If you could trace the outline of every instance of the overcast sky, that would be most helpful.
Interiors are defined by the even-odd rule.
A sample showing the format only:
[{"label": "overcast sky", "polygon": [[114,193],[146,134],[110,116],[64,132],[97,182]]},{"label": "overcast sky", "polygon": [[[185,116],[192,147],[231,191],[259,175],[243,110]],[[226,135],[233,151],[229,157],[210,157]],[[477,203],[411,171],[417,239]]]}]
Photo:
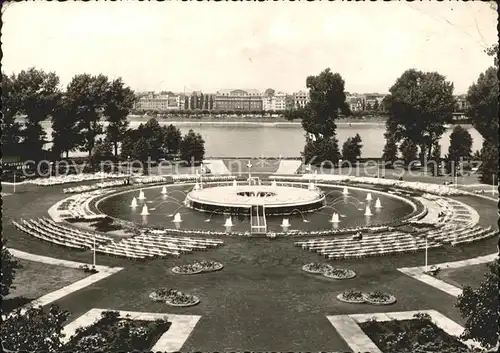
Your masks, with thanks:
[{"label": "overcast sky", "polygon": [[131,2],[97,2],[81,3],[33,2],[14,4],[7,8],[3,16],[3,70],[8,73],[16,72],[33,66],[58,73],[64,86],[74,75],[86,72],[94,74],[102,73],[111,77],[120,77],[136,91],[161,90],[183,91],[198,90],[209,92],[227,88],[255,88],[261,90],[268,88],[290,92],[305,88],[305,78],[328,67],[342,75],[350,92],[386,92],[404,70],[411,68],[440,72],[455,84],[455,93],[465,93],[468,87],[493,61],[482,51],[497,41],[496,14],[488,4],[476,2],[432,2],[420,3],[381,3],[325,2],[309,3],[269,2],[265,3]]}]

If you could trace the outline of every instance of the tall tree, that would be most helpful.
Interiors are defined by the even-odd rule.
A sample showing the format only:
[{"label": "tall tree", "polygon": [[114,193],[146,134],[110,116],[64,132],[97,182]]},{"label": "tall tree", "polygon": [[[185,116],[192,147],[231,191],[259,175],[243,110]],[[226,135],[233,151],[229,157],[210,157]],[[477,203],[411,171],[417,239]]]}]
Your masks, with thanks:
[{"label": "tall tree", "polygon": [[19,263],[12,255],[6,247],[5,239],[1,239],[1,259],[2,263],[1,270],[2,279],[1,284],[1,294],[3,298],[8,295],[12,286],[15,276],[16,272],[21,266]]},{"label": "tall tree", "polygon": [[472,152],[472,138],[469,132],[461,126],[457,125],[454,129],[450,135],[450,143],[448,151],[446,164],[448,172],[455,172],[461,160],[467,161],[471,158]]},{"label": "tall tree", "polygon": [[397,159],[398,152],[398,148],[395,137],[393,136],[388,136],[386,139],[386,143],[383,149],[382,159],[389,167],[392,166]]},{"label": "tall tree", "polygon": [[175,154],[179,152],[179,148],[182,137],[181,131],[176,127],[171,124],[163,127],[165,140],[164,138],[164,144],[163,148],[167,154]]},{"label": "tall tree", "polygon": [[379,110],[379,104],[378,100],[375,100],[373,107],[374,110],[377,111]]},{"label": "tall tree", "polygon": [[499,347],[499,333],[498,329],[499,315],[499,265],[497,261],[488,264],[488,271],[478,288],[473,288],[469,286],[464,287],[461,295],[459,295],[456,305],[465,321],[465,329],[461,338],[466,339],[472,339],[479,342],[486,348]]},{"label": "tall tree", "polygon": [[121,78],[117,78],[111,82],[106,93],[106,98],[104,112],[108,125],[106,131],[107,138],[113,145],[114,151],[114,155],[118,156],[118,146],[124,136],[129,124],[127,118],[136,101],[134,93],[130,88],[125,86]]},{"label": "tall tree", "polygon": [[481,177],[481,181],[485,183],[490,183],[493,179],[497,180],[498,170],[498,156],[499,136],[498,131],[499,127],[498,118],[498,104],[499,86],[497,74],[498,70],[498,44],[486,50],[489,55],[494,57],[494,65],[489,68],[479,76],[478,80],[469,87],[466,99],[469,105],[468,115],[472,118],[473,125],[483,138],[482,157],[482,164],[480,168]]},{"label": "tall tree", "polygon": [[205,141],[199,133],[195,133],[191,128],[187,134],[183,137],[179,147],[180,147],[180,155],[181,159],[191,165],[196,164],[202,162],[205,154],[205,149],[204,145]]},{"label": "tall tree", "polygon": [[431,160],[429,161],[435,163],[432,167],[431,172],[433,176],[437,176],[441,175],[441,166],[440,168],[441,160],[441,154],[442,152],[440,143],[436,141],[433,146],[432,151]]},{"label": "tall tree", "polygon": [[362,142],[361,138],[358,133],[353,137],[351,137],[347,139],[343,145],[342,152],[343,159],[352,163],[356,161],[361,155]]},{"label": "tall tree", "polygon": [[92,76],[89,74],[81,74],[73,77],[67,88],[66,95],[70,110],[74,112],[77,123],[77,127],[81,134],[81,147],[90,154],[91,158],[96,139],[99,135],[103,133],[103,127],[100,121],[103,112],[106,106],[106,97],[109,85],[108,79],[105,75]]},{"label": "tall tree", "polygon": [[348,107],[346,103],[346,96],[344,90],[345,83],[341,76],[337,73],[333,74],[330,69],[326,69],[316,76],[309,76],[306,80],[306,85],[309,90],[310,99],[304,108],[287,111],[285,117],[290,120],[300,118],[302,121],[302,126],[306,133],[306,145],[303,153],[306,163],[312,163],[319,164],[325,161],[336,163],[339,157],[338,142],[336,135],[336,127],[335,120],[338,119],[339,113],[348,114]]},{"label": "tall tree", "polygon": [[17,91],[16,82],[17,78],[15,74],[9,76],[2,72],[2,81],[1,85],[2,89],[2,94],[1,98],[3,118],[1,122],[1,132],[2,154],[5,156],[10,156],[19,153],[20,131],[21,125],[16,120],[16,115],[18,115],[21,109],[20,95]]},{"label": "tall tree", "polygon": [[39,69],[31,68],[26,71],[24,70],[19,73],[15,81],[16,90],[21,107],[20,112],[26,115],[26,119],[24,124],[24,128],[21,132],[23,140],[23,150],[32,158],[40,158],[42,153],[43,146],[47,142],[45,138],[46,134],[40,123],[48,119],[53,113],[58,104],[61,96],[61,92],[59,88],[59,78],[55,73],[51,72],[47,73]]},{"label": "tall tree", "polygon": [[55,155],[59,156],[63,153],[66,153],[66,159],[68,156],[69,152],[76,150],[81,143],[81,137],[77,127],[77,123],[74,112],[71,109],[64,95],[52,115],[52,143],[53,141],[52,150]]},{"label": "tall tree", "polygon": [[405,165],[409,165],[409,164],[417,159],[418,148],[417,146],[411,139],[405,138],[402,142],[400,146],[400,150],[402,155],[403,161]]},{"label": "tall tree", "polygon": [[424,72],[411,69],[404,72],[390,89],[390,94],[386,97],[390,118],[395,125],[396,137],[398,141],[404,138],[412,140],[430,160],[433,142],[439,141],[446,128],[443,126],[451,121],[455,103],[453,95],[453,83],[446,81],[444,76],[436,72]]}]

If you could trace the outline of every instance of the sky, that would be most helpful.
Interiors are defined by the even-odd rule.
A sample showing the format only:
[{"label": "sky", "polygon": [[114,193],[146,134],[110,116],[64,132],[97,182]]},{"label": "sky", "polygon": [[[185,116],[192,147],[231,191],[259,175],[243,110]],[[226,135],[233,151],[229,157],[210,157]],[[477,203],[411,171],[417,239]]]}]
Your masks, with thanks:
[{"label": "sky", "polygon": [[476,2],[302,2],[121,2],[42,2],[14,3],[2,11],[3,71],[8,74],[32,67],[55,72],[60,76],[62,88],[66,86],[74,75],[83,73],[104,74],[111,78],[121,77],[135,91],[172,91],[177,92],[199,90],[209,93],[222,89],[251,88],[263,91],[268,88],[288,92],[305,89],[306,76],[319,73],[328,67],[342,76],[346,84],[346,91],[362,93],[375,92],[386,93],[398,77],[409,68],[440,72],[455,84],[455,94],[466,93],[467,89],[493,61],[482,51],[497,41],[497,15],[489,4]]}]

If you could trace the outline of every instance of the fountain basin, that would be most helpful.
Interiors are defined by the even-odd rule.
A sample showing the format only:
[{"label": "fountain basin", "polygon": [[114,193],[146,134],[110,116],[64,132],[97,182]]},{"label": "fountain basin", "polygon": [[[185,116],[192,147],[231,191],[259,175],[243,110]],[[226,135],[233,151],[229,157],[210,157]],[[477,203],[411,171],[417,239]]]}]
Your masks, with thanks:
[{"label": "fountain basin", "polygon": [[232,186],[221,186],[207,187],[203,189],[194,190],[187,194],[186,200],[189,207],[199,211],[214,213],[245,214],[250,214],[251,206],[265,206],[265,210],[266,216],[273,215],[286,214],[296,210],[302,212],[311,212],[319,209],[323,207],[325,202],[325,196],[318,187],[313,190],[298,187],[265,185],[241,185],[236,187]]}]

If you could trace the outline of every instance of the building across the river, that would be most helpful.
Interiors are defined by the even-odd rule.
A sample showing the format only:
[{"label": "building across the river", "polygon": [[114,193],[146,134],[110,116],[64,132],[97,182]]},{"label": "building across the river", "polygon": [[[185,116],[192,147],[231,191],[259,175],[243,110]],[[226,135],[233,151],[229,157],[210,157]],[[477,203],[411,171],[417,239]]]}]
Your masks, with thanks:
[{"label": "building across the river", "polygon": [[252,89],[226,89],[220,90],[215,94],[215,110],[236,111],[263,111],[263,105],[262,94],[258,90]]}]

